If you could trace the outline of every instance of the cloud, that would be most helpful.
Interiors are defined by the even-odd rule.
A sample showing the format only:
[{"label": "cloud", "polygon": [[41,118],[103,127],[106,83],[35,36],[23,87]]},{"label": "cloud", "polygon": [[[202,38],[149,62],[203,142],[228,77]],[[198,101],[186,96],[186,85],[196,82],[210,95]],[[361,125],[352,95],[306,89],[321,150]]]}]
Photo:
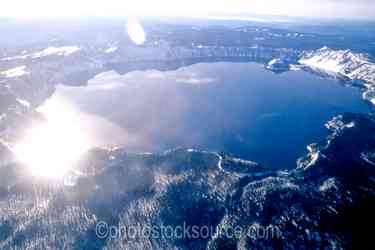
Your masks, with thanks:
[{"label": "cloud", "polygon": [[205,84],[212,83],[218,80],[214,78],[205,78],[189,77],[187,78],[176,78],[176,82],[180,83],[195,84]]},{"label": "cloud", "polygon": [[89,86],[102,89],[112,89],[118,87],[124,86],[125,83],[128,86],[137,87],[141,87],[145,84],[166,83],[173,83],[171,82],[186,84],[192,84],[196,85],[201,84],[206,84],[218,82],[219,79],[211,76],[207,76],[203,73],[199,74],[195,72],[191,72],[185,68],[180,68],[179,70],[173,71],[164,72],[156,70],[140,71],[136,71],[121,75],[114,71],[109,71],[98,74],[94,78],[89,81]]}]

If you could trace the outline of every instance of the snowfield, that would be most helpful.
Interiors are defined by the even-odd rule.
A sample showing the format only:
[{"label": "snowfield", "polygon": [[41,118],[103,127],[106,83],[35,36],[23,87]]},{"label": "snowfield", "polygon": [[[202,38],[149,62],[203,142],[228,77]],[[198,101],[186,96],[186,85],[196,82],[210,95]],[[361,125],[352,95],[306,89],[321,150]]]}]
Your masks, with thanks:
[{"label": "snowfield", "polygon": [[334,50],[327,47],[324,47],[316,51],[308,52],[303,53],[299,61],[300,64],[307,66],[313,69],[317,69],[336,74],[346,77],[352,80],[357,80],[362,81],[366,90],[363,94],[363,98],[369,101],[375,105],[375,61],[368,56],[364,54],[352,52],[351,50]]},{"label": "snowfield", "polygon": [[340,74],[349,78],[353,80],[360,80],[371,83],[375,83],[375,62],[366,55],[364,54],[355,53],[349,50],[333,50],[327,47],[324,47],[316,51],[304,53],[302,57],[299,61],[300,64],[334,73]]},{"label": "snowfield", "polygon": [[66,46],[64,47],[49,47],[39,52],[32,54],[31,58],[36,58],[53,55],[64,56],[68,56],[77,52],[81,49],[80,48],[76,46]]},{"label": "snowfield", "polygon": [[2,75],[7,78],[12,78],[19,77],[24,75],[29,74],[26,70],[26,66],[22,65],[24,66],[20,66],[1,72],[0,71],[0,75]]},{"label": "snowfield", "polygon": [[80,49],[79,47],[75,46],[65,46],[63,47],[49,47],[41,51],[30,54],[8,57],[0,59],[2,61],[22,60],[28,59],[29,58],[33,59],[40,58],[48,56],[56,55],[57,56],[68,56],[73,54],[79,51]]},{"label": "snowfield", "polygon": [[116,46],[112,47],[111,47],[106,50],[105,49],[105,53],[112,53],[116,51],[117,51],[118,47]]}]

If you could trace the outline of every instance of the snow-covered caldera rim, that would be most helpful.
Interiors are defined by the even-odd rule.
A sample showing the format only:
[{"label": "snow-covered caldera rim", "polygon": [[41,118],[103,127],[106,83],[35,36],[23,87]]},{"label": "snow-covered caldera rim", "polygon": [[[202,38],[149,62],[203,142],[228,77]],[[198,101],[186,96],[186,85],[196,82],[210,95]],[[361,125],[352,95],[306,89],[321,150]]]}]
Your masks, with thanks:
[{"label": "snow-covered caldera rim", "polygon": [[81,48],[77,46],[67,46],[57,47],[51,46],[42,50],[32,53],[27,53],[25,50],[26,53],[24,54],[0,59],[2,61],[22,60],[29,59],[35,59],[44,57],[49,56],[68,56],[73,54],[81,50]]},{"label": "snow-covered caldera rim", "polygon": [[353,52],[351,49],[343,50],[337,50],[331,49],[326,46],[322,48],[314,51],[304,52],[302,53],[298,62],[302,65],[314,70],[327,72],[330,75],[337,75],[342,76],[350,80],[360,81],[365,89],[363,96],[364,99],[369,101],[375,105],[375,60],[366,54]]},{"label": "snow-covered caldera rim", "polygon": [[319,49],[307,51],[305,51],[301,54],[306,56],[320,52],[321,53],[332,53],[332,52],[344,54],[348,55],[355,58],[366,60],[371,60],[371,56],[369,54],[365,53],[360,53],[353,51],[350,49],[337,49],[331,48],[327,46],[324,46]]},{"label": "snow-covered caldera rim", "polygon": [[375,84],[375,60],[367,54],[361,53],[356,53],[349,49],[345,50],[334,50],[325,46],[320,49],[313,51],[307,51],[302,53],[298,62],[303,65],[313,68],[343,75],[353,80],[362,80],[362,81]]},{"label": "snow-covered caldera rim", "polygon": [[15,78],[23,76],[28,74],[31,72],[26,71],[26,65],[22,65],[0,72],[0,76],[2,76],[6,78]]}]

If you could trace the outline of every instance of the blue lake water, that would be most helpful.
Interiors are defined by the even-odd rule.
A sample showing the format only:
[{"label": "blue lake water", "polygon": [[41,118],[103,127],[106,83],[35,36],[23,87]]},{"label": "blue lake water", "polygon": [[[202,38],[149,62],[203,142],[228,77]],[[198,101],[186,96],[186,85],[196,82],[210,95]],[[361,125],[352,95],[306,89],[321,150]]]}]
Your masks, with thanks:
[{"label": "blue lake water", "polygon": [[264,69],[263,65],[252,63],[203,63],[185,67],[173,71],[163,72],[152,70],[131,72],[121,76],[114,72],[106,72],[89,81],[88,86],[80,87],[59,86],[54,94],[43,106],[47,107],[54,102],[60,102],[75,108],[82,123],[86,123],[92,137],[97,137],[92,146],[121,145],[130,151],[149,152],[157,152],[176,147],[196,148],[204,150],[221,151],[275,168],[293,168],[298,157],[306,153],[306,145],[322,140],[328,134],[323,124],[333,116],[346,112],[369,112],[370,106],[361,99],[361,91],[355,88],[347,87],[332,79],[325,79],[303,71],[292,71],[277,75]]}]

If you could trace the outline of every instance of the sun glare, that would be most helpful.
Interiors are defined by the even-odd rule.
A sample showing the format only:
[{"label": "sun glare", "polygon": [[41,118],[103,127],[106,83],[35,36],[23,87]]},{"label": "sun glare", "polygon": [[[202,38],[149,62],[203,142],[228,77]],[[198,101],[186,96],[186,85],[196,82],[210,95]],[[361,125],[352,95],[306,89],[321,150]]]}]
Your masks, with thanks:
[{"label": "sun glare", "polygon": [[72,168],[77,159],[89,148],[89,141],[83,130],[79,126],[80,122],[74,114],[74,110],[60,102],[54,101],[47,105],[43,106],[38,110],[46,116],[46,121],[38,124],[34,127],[29,129],[22,140],[15,146],[13,150],[19,161],[29,168],[32,175],[45,178],[60,178],[67,174]]},{"label": "sun glare", "polygon": [[143,28],[137,18],[133,17],[129,17],[127,21],[127,31],[130,38],[134,43],[138,45],[142,45],[145,41],[146,40],[146,36]]}]

